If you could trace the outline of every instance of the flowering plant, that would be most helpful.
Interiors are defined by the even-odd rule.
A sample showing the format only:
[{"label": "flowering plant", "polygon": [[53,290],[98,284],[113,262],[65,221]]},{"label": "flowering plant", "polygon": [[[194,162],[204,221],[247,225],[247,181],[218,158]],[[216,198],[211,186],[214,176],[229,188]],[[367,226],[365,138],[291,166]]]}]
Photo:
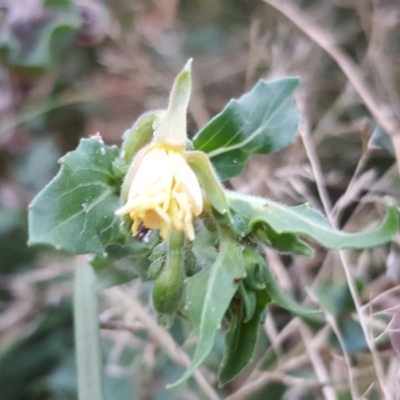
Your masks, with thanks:
[{"label": "flowering plant", "polygon": [[132,220],[132,235],[137,235],[140,222],[148,229],[158,229],[163,240],[167,240],[172,231],[184,232],[188,239],[194,241],[193,218],[199,216],[203,210],[203,200],[199,181],[189,164],[195,164],[204,169],[199,179],[206,179],[205,189],[215,189],[208,193],[208,198],[213,201],[213,206],[222,213],[227,212],[227,205],[222,188],[213,170],[211,163],[204,153],[196,151],[186,151],[187,138],[186,129],[186,116],[191,87],[190,60],[176,80],[172,92],[169,106],[156,129],[152,141],[138,152],[130,166],[122,187],[122,196],[126,203],[115,214],[120,215],[128,214]]},{"label": "flowering plant", "polygon": [[[398,230],[398,209],[391,199],[386,201],[387,214],[379,228],[365,233],[345,233],[332,228],[322,214],[308,205],[289,207],[270,200],[224,189],[222,182],[241,173],[250,155],[276,151],[290,144],[294,139],[300,119],[291,95],[298,84],[298,78],[285,78],[270,82],[262,81],[238,100],[233,100],[189,141],[186,129],[186,115],[191,89],[191,61],[175,79],[167,110],[146,113],[125,133],[122,147],[105,145],[99,136],[82,140],[78,148],[61,159],[60,173],[34,198],[29,211],[29,241],[31,245],[44,244],[75,254],[94,254],[90,265],[79,263],[76,274],[76,293],[81,293],[88,303],[97,301],[93,286],[108,277],[107,285],[120,284],[137,277],[153,281],[152,302],[161,322],[168,324],[177,316],[189,319],[198,341],[191,365],[176,385],[188,379],[210,353],[216,336],[222,324],[226,327],[224,352],[219,369],[219,384],[223,385],[235,377],[252,359],[260,324],[270,303],[276,303],[316,327],[324,322],[319,312],[299,305],[277,284],[264,253],[265,245],[279,252],[313,256],[310,240],[329,248],[363,248],[377,246],[389,241]],[[100,361],[85,349],[85,342],[93,348],[93,340],[87,332],[95,333],[98,326],[96,307],[83,307],[78,301],[75,311],[79,374],[92,374],[95,369],[85,370],[84,366]],[[121,274],[121,265],[129,266],[129,274]],[[90,291],[94,295],[88,300],[87,295]]]}]

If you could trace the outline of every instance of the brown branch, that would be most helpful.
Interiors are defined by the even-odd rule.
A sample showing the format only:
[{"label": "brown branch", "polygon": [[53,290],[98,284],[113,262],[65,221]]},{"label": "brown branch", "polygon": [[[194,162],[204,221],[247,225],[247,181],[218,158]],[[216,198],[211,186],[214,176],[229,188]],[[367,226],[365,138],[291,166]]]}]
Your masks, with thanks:
[{"label": "brown branch", "polygon": [[143,324],[138,323],[134,323],[128,324],[120,321],[116,322],[108,321],[104,322],[100,321],[100,328],[104,330],[108,330],[127,331],[133,333],[144,331],[147,329]]},{"label": "brown branch", "polygon": [[[108,291],[112,296],[130,309],[133,309],[136,317],[145,327],[153,339],[166,353],[174,362],[187,368],[191,365],[191,360],[183,350],[177,344],[169,333],[163,327],[159,326],[152,316],[148,312],[139,300],[121,288],[113,288]],[[193,376],[197,383],[209,400],[220,400],[220,397],[202,373],[201,370],[196,370],[193,375]]]},{"label": "brown branch", "polygon": [[[272,6],[284,15],[296,26],[327,53],[337,64],[346,76],[370,112],[381,126],[391,138],[395,152],[396,158],[400,162],[400,128],[398,123],[395,118],[393,110],[388,106],[383,104],[372,91],[364,80],[362,71],[358,67],[335,43],[334,38],[328,33],[311,20],[301,11],[296,7],[281,0],[262,0],[266,3]],[[400,168],[398,161],[398,168]]]}]

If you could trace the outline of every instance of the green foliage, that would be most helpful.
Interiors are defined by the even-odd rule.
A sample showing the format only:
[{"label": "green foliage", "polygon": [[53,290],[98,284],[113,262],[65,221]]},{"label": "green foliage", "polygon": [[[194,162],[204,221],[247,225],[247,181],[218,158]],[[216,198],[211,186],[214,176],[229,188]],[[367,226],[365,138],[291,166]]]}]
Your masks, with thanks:
[{"label": "green foliage", "polygon": [[229,325],[229,329],[225,336],[225,345],[224,352],[219,371],[219,385],[222,386],[234,378],[252,359],[262,318],[265,313],[265,309],[267,305],[271,300],[266,292],[260,291],[255,294],[255,305],[253,313],[249,320],[245,320],[245,305],[240,300],[231,308]]},{"label": "green foliage", "polygon": [[255,231],[262,230],[267,238],[269,229],[273,230],[273,240],[278,250],[283,248],[287,251],[299,254],[299,242],[291,236],[287,238],[284,234],[289,234],[312,239],[326,247],[332,249],[349,248],[360,249],[377,246],[387,243],[397,233],[399,220],[398,208],[392,199],[386,198],[387,213],[384,220],[378,228],[369,232],[361,233],[350,233],[339,231],[331,227],[323,214],[306,204],[294,207],[285,206],[267,199],[262,199],[231,192],[226,192],[230,206],[234,214],[232,227],[238,235],[243,236]]},{"label": "green foliage", "polygon": [[43,0],[43,6],[46,8],[63,8],[70,9],[72,8],[74,4],[72,0]]},{"label": "green foliage", "polygon": [[187,298],[185,307],[187,310],[194,329],[198,337],[198,342],[192,364],[180,379],[170,387],[175,387],[187,379],[204,360],[211,350],[213,345],[216,333],[220,329],[222,319],[238,287],[238,283],[234,278],[246,276],[241,260],[241,256],[242,248],[237,244],[235,239],[229,231],[221,229],[219,238],[220,242],[219,249],[219,253],[215,262],[211,267],[204,269],[200,272],[187,280]]},{"label": "green foliage", "polygon": [[265,154],[282,149],[293,142],[300,118],[293,101],[292,95],[299,82],[297,78],[285,78],[271,82],[261,81],[248,93],[237,100],[231,100],[221,113],[212,119],[195,137],[193,141],[195,149],[207,153],[219,176],[223,180],[239,175],[242,171],[248,159],[251,154]]},{"label": "green foliage", "polygon": [[67,154],[61,161],[61,169],[57,175],[35,198],[32,202],[29,209],[29,245],[43,244],[50,245],[58,249],[78,254],[92,253],[97,254],[104,254],[108,245],[122,242],[123,238],[119,229],[120,220],[113,214],[119,204],[117,193],[117,182],[112,170],[112,163],[119,154],[118,149],[114,146],[107,146],[100,141],[93,139],[83,139],[75,151]]},{"label": "green foliage", "polygon": [[[73,33],[78,31],[80,24],[79,16],[74,8],[70,10],[65,10],[66,5],[56,4],[50,6],[54,9],[63,8],[63,13],[56,13],[53,19],[44,26],[38,35],[33,46],[27,48],[14,37],[10,31],[4,30],[0,37],[0,56],[5,63],[10,67],[35,72],[42,72],[54,66],[55,62],[54,54],[57,50],[56,43],[58,45],[67,39],[73,40]],[[53,0],[52,3],[57,3]]]},{"label": "green foliage", "polygon": [[[100,354],[98,341],[87,343],[88,337],[95,335],[98,326],[94,287],[104,287],[125,283],[139,276],[144,280],[154,280],[152,292],[153,305],[161,320],[171,321],[177,315],[187,316],[198,339],[191,365],[171,388],[176,387],[188,379],[210,354],[219,330],[226,325],[225,345],[218,373],[219,384],[223,386],[237,375],[252,359],[262,321],[268,304],[274,303],[300,317],[315,329],[326,323],[319,312],[299,304],[279,286],[269,266],[261,247],[266,244],[278,252],[311,257],[314,253],[307,240],[314,241],[330,249],[347,248],[361,249],[388,243],[398,230],[398,208],[391,198],[386,200],[387,215],[379,227],[366,233],[346,233],[333,228],[322,214],[307,204],[290,207],[268,200],[224,190],[217,176],[226,179],[240,174],[251,154],[264,154],[281,149],[293,141],[299,121],[299,115],[293,104],[292,93],[298,83],[297,78],[287,78],[271,82],[261,82],[238,100],[234,100],[195,136],[193,143],[195,151],[186,151],[185,159],[196,175],[205,193],[205,204],[194,242],[189,244],[181,232],[172,232],[164,243],[154,230],[140,229],[138,237],[130,238],[129,219],[119,220],[114,213],[125,202],[137,167],[132,163],[141,148],[151,142],[157,126],[173,131],[175,126],[173,115],[165,122],[161,111],[146,113],[125,134],[121,150],[114,146],[107,146],[96,138],[82,140],[77,149],[62,158],[60,172],[34,199],[29,210],[29,244],[44,244],[76,254],[92,253],[96,255],[91,264],[77,267],[75,310],[80,388],[85,380],[96,383],[81,399],[100,398],[102,388],[99,360],[92,353]],[[342,315],[350,298],[335,287],[321,294],[321,304],[329,303],[327,292],[338,299],[334,316],[340,317],[339,325],[349,350],[357,349],[359,329]],[[173,97],[173,106],[181,112],[182,104]],[[188,99],[189,85],[184,92],[184,102]],[[86,354],[84,349],[91,346],[91,350]],[[182,117],[177,127],[182,128]]]},{"label": "green foliage", "polygon": [[[316,294],[319,301],[324,308],[335,317],[346,351],[350,353],[356,353],[367,348],[367,344],[359,322],[353,319],[352,314],[356,310],[352,297],[346,281],[327,281],[317,287]],[[332,333],[330,337],[330,343],[339,351],[343,351],[336,335]],[[356,288],[359,294],[362,294],[364,287],[364,283],[360,280],[356,280]]]},{"label": "green foliage", "polygon": [[149,280],[149,273],[151,266],[151,256],[153,248],[159,241],[159,235],[154,232],[146,236],[146,240],[134,238],[128,238],[124,245],[112,245],[107,247],[107,255],[95,256],[91,263],[98,277],[98,288],[105,288],[126,283],[138,277],[144,281]]},{"label": "green foliage", "polygon": [[184,261],[185,256],[182,250],[184,246],[184,238],[182,233],[175,232],[172,233],[168,243],[165,260],[161,268],[161,272],[158,273],[155,280],[153,288],[153,304],[156,311],[162,314],[166,314],[173,315],[178,311],[184,288]]},{"label": "green foliage", "polygon": [[75,340],[77,359],[78,385],[79,400],[100,400],[104,399],[104,394],[103,373],[101,363],[101,353],[97,298],[96,287],[96,278],[92,266],[84,259],[80,259],[76,266],[74,292],[74,318]]}]

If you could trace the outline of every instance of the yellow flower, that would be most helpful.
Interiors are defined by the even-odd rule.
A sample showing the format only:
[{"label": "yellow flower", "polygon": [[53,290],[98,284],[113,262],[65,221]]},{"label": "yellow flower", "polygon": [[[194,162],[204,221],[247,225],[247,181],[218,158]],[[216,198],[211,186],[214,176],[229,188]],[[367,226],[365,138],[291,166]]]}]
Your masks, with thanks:
[{"label": "yellow flower", "polygon": [[132,234],[136,235],[141,221],[146,228],[160,230],[160,234],[163,239],[167,239],[172,230],[184,232],[190,240],[194,239],[193,219],[201,214],[203,207],[203,201],[201,188],[196,176],[185,160],[184,152],[180,150],[161,143],[154,143],[139,152],[136,157],[132,168],[131,184],[129,189],[127,203],[116,212],[117,215],[128,215],[132,221]]},{"label": "yellow flower", "polygon": [[[189,61],[175,80],[171,93],[168,109],[163,113],[158,112],[145,115],[128,133],[123,148],[124,156],[134,157],[125,178],[121,191],[123,206],[116,211],[117,215],[128,215],[132,222],[132,234],[136,235],[141,222],[146,228],[159,230],[162,238],[167,240],[172,231],[183,232],[191,240],[195,239],[193,220],[203,212],[203,199],[202,186],[207,196],[208,203],[223,215],[227,210],[227,204],[224,191],[206,154],[198,151],[186,151],[187,134],[186,129],[186,115],[191,89],[191,61]],[[154,131],[149,128],[149,121],[158,122],[152,141],[148,134]],[[145,144],[140,151],[136,150]]]}]

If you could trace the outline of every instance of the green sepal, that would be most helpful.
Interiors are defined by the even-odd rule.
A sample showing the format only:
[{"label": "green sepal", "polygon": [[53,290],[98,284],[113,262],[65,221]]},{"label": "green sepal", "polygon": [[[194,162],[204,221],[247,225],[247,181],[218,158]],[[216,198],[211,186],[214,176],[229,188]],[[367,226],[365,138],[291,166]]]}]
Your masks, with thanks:
[{"label": "green sepal", "polygon": [[156,279],[162,270],[165,261],[163,258],[160,258],[156,259],[150,263],[147,273],[147,277],[152,280]]},{"label": "green sepal", "polygon": [[168,243],[164,241],[155,246],[153,249],[149,258],[151,261],[155,261],[156,259],[163,258],[166,256],[167,251],[168,247]]},{"label": "green sepal", "polygon": [[154,110],[146,113],[139,117],[132,127],[125,131],[123,135],[123,143],[121,149],[121,156],[127,164],[131,163],[133,158],[141,148],[149,144],[153,137],[155,129],[156,129],[161,119],[165,113],[165,110]]},{"label": "green sepal", "polygon": [[185,159],[196,175],[206,194],[207,199],[208,199],[213,207],[221,214],[225,214],[228,210],[228,205],[223,187],[215,172],[215,171],[209,159],[205,153],[198,151],[193,151],[185,153]]},{"label": "green sepal", "polygon": [[190,97],[192,84],[191,69],[192,60],[190,58],[182,70],[177,76],[172,87],[167,111],[162,118],[155,132],[155,141],[161,143],[166,143],[172,146],[176,146],[185,148],[187,141],[187,110]]},{"label": "green sepal", "polygon": [[182,232],[171,232],[168,242],[168,247],[165,262],[154,283],[152,295],[154,307],[158,313],[172,315],[178,311],[183,293],[184,283],[184,279],[185,279],[183,267],[184,259],[184,237]]}]

